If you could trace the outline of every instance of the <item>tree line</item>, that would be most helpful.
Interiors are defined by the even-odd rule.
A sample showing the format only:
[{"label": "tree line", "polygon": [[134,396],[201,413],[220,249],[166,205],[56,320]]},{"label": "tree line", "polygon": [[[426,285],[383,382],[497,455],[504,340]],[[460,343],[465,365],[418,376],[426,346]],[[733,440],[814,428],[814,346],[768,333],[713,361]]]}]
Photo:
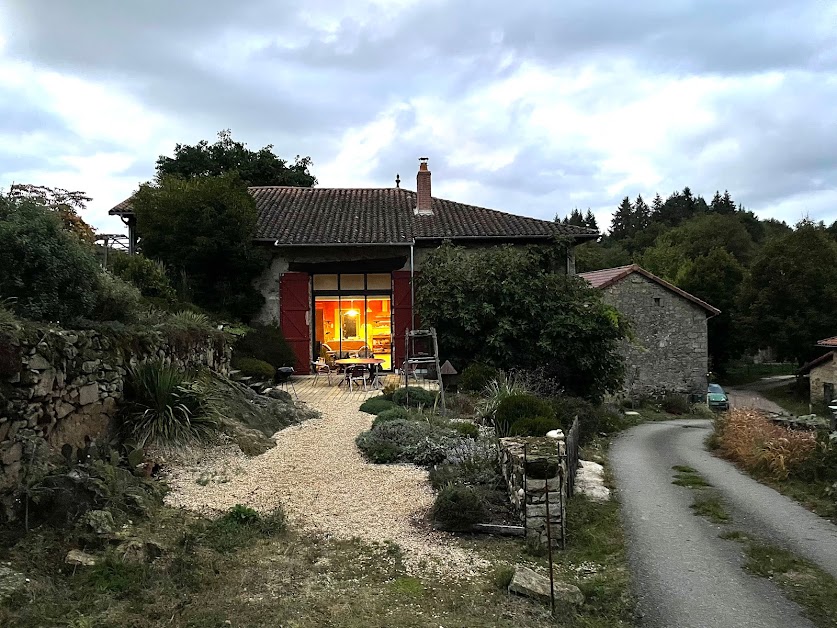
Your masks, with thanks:
[{"label": "tree line", "polygon": [[[822,352],[815,347],[816,340],[837,334],[837,220],[829,226],[806,218],[793,225],[774,219],[762,219],[736,202],[728,191],[717,191],[709,202],[687,187],[664,198],[657,193],[649,205],[640,194],[633,201],[626,196],[615,211],[607,234],[598,240],[575,247],[578,273],[635,263],[720,309],[723,313],[709,320],[709,349],[713,369],[722,371],[733,361],[769,348],[778,360],[803,363]],[[560,221],[590,227],[587,217],[577,209]]]}]

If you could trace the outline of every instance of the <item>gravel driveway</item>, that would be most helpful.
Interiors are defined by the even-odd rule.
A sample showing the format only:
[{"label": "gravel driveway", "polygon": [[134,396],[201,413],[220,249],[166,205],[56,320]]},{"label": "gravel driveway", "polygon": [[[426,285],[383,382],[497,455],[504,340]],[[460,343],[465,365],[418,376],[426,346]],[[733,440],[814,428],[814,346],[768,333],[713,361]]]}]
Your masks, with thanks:
[{"label": "gravel driveway", "polygon": [[[812,624],[801,616],[799,607],[787,600],[771,582],[750,575],[743,570],[741,544],[717,538],[722,531],[739,529],[796,552],[837,577],[837,527],[766,486],[759,483],[705,450],[704,441],[711,429],[710,422],[685,420],[643,424],[626,432],[612,445],[611,458],[622,507],[634,584],[646,625],[661,627],[804,627]],[[693,494],[689,489],[671,484],[674,464],[694,467],[722,496],[731,514],[732,524],[718,525],[694,515],[690,509]]]},{"label": "gravel driveway", "polygon": [[285,429],[276,435],[277,446],[259,457],[247,458],[236,447],[210,450],[194,465],[172,469],[167,478],[172,490],[167,497],[167,503],[207,514],[217,514],[238,503],[266,512],[282,504],[293,526],[345,539],[358,538],[373,542],[395,542],[402,549],[408,570],[413,573],[428,571],[443,577],[468,577],[478,574],[488,564],[457,545],[453,536],[430,530],[428,524],[422,521],[432,504],[433,494],[424,469],[411,465],[376,465],[367,463],[355,446],[355,437],[371,426],[373,417],[357,409],[367,395],[349,394],[334,389],[310,387],[300,393],[300,398],[322,413],[322,418]]}]

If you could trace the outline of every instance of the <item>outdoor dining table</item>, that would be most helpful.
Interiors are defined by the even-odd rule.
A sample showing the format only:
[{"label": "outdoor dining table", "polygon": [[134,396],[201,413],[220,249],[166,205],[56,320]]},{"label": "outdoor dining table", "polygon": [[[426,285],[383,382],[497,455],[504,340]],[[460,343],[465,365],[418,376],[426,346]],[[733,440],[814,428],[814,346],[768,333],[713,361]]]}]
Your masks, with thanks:
[{"label": "outdoor dining table", "polygon": [[[383,364],[384,360],[379,358],[347,358],[336,360],[335,363],[340,366],[348,366],[363,365],[370,366]],[[374,389],[381,386],[377,369],[371,369],[372,375],[371,387]],[[346,376],[339,382],[338,387],[348,380],[350,370],[346,370]]]}]

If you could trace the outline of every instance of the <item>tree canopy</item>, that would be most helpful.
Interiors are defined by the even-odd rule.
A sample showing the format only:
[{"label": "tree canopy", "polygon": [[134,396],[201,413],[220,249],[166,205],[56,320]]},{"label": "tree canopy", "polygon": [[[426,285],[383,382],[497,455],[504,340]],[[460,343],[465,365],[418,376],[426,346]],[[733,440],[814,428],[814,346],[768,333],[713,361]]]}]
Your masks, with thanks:
[{"label": "tree canopy", "polygon": [[73,233],[84,241],[92,244],[95,240],[95,230],[79,216],[79,211],[85,210],[87,203],[93,199],[85,193],[80,191],[72,191],[61,188],[30,184],[13,184],[9,191],[9,198],[22,200],[27,199],[47,209],[56,213],[61,220],[65,230]]},{"label": "tree canopy", "polygon": [[551,376],[556,377],[570,394],[598,399],[607,392],[616,390],[622,382],[623,366],[618,343],[626,335],[626,327],[617,311],[603,302],[600,293],[579,277],[562,275],[550,271],[553,265],[550,252],[542,249],[510,246],[470,250],[445,244],[424,259],[417,287],[416,300],[420,318],[426,324],[435,326],[439,334],[441,351],[458,366],[480,361],[504,369],[541,367]]},{"label": "tree canopy", "polygon": [[261,296],[252,286],[252,281],[266,265],[266,254],[251,243],[257,217],[255,203],[244,182],[236,173],[217,176],[206,176],[186,180],[172,176],[163,176],[157,184],[143,184],[133,199],[141,250],[149,258],[160,260],[180,282],[181,291],[199,305],[211,311],[228,314],[247,320],[257,311],[262,302]]},{"label": "tree canopy", "polygon": [[219,132],[217,141],[211,145],[206,139],[194,145],[176,144],[173,157],[160,156],[156,163],[156,175],[158,184],[167,176],[173,176],[185,179],[219,175],[236,172],[246,186],[285,186],[308,187],[315,185],[317,181],[310,171],[311,161],[310,157],[301,157],[297,155],[292,164],[274,154],[272,144],[255,151],[248,149],[246,144],[233,140],[229,129]]}]

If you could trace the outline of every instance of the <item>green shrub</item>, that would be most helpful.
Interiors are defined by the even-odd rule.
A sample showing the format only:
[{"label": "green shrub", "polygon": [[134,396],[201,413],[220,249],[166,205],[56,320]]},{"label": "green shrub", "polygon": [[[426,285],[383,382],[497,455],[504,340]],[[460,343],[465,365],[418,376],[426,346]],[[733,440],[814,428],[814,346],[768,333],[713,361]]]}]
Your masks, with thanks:
[{"label": "green shrub", "polygon": [[476,424],[469,421],[454,421],[449,424],[456,432],[463,436],[476,440],[479,435],[479,429]]},{"label": "green shrub", "polygon": [[817,434],[817,445],[811,454],[792,471],[792,477],[808,482],[816,482],[820,481],[837,482],[837,440],[832,440],[827,430],[820,430]]},{"label": "green shrub", "polygon": [[370,461],[377,463],[406,462],[424,466],[440,463],[447,457],[447,449],[454,437],[454,433],[448,428],[430,424],[426,422],[403,419],[379,423],[369,431],[361,433],[356,440],[357,445]]},{"label": "green shrub", "polygon": [[420,406],[432,408],[436,401],[436,393],[419,387],[413,387],[403,388],[396,389],[392,396],[392,401],[396,404],[404,406],[407,405],[407,396],[409,390],[409,404],[412,408]]},{"label": "green shrub", "polygon": [[495,425],[500,433],[508,433],[517,422],[524,419],[539,417],[554,418],[554,411],[549,401],[527,394],[515,394],[501,399],[495,414]]},{"label": "green shrub", "polygon": [[449,485],[458,485],[494,489],[501,488],[506,484],[500,472],[498,462],[495,456],[476,456],[470,459],[454,464],[447,463],[435,465],[429,472],[429,480],[434,489],[439,490]]},{"label": "green shrub", "polygon": [[122,279],[136,286],[144,297],[157,298],[169,302],[175,301],[176,294],[164,266],[161,262],[149,259],[140,254],[130,255],[121,254],[114,257],[112,265],[113,273]]},{"label": "green shrub", "polygon": [[238,504],[208,526],[202,536],[202,540],[210,547],[221,553],[228,553],[249,545],[259,537],[268,537],[282,533],[286,528],[286,517],[281,505],[266,515],[262,515],[251,508]]},{"label": "green shrub", "polygon": [[360,411],[376,415],[384,411],[396,408],[396,404],[388,400],[383,396],[378,396],[367,399],[360,407]]},{"label": "green shrub", "polygon": [[486,510],[481,496],[478,491],[471,487],[451,485],[442,489],[437,496],[432,507],[431,515],[434,522],[446,529],[454,531],[467,531],[475,524],[485,521],[486,515]]},{"label": "green shrub", "polygon": [[376,417],[373,423],[373,427],[381,423],[402,419],[409,419],[411,415],[410,411],[406,408],[399,406],[393,406],[393,407],[379,412]]},{"label": "green shrub", "polygon": [[238,354],[253,357],[264,361],[277,368],[285,366],[293,366],[297,360],[293,351],[287,343],[281,330],[276,325],[257,325],[252,327],[236,345],[235,350]]},{"label": "green shrub", "polygon": [[477,407],[477,415],[482,418],[488,420],[494,420],[498,406],[502,400],[508,397],[525,394],[529,392],[520,380],[513,375],[498,371],[496,377],[489,382],[484,391],[485,397]]},{"label": "green shrub", "polygon": [[510,435],[517,436],[545,436],[549,431],[561,428],[561,424],[556,418],[538,417],[522,419],[514,423],[510,428]]},{"label": "green shrub", "polygon": [[199,397],[196,392],[187,387],[188,377],[186,373],[175,366],[158,361],[140,364],[129,369],[126,394],[127,403],[124,410],[122,423],[123,431],[141,447],[154,443],[161,445],[180,445],[193,439],[204,438],[216,432],[219,425],[214,418],[203,414]]},{"label": "green shrub", "polygon": [[94,319],[101,321],[117,321],[125,323],[134,322],[137,318],[138,313],[141,308],[142,300],[141,294],[135,286],[108,272],[104,271],[99,273],[97,280],[95,303],[92,315]]},{"label": "green shrub", "polygon": [[275,377],[276,369],[268,363],[255,358],[236,356],[232,362],[232,366],[246,376],[250,376],[264,379],[272,382]]},{"label": "green shrub", "polygon": [[0,201],[0,296],[15,299],[11,309],[21,316],[35,320],[58,321],[88,317],[96,303],[97,281],[100,269],[92,248],[62,228],[62,223],[57,214],[30,201],[17,201],[2,197]]},{"label": "green shrub", "polygon": [[465,367],[460,375],[458,384],[461,390],[475,392],[480,392],[484,391],[489,382],[497,377],[497,369],[482,363],[472,363]]},{"label": "green shrub", "polygon": [[507,590],[512,581],[514,576],[515,570],[513,566],[506,564],[502,564],[495,566],[492,575],[492,581],[495,587],[500,589]]},{"label": "green shrub", "polygon": [[685,396],[677,394],[667,394],[662,400],[661,405],[662,409],[667,413],[679,415],[684,414],[688,414],[690,410],[690,405],[687,398]]}]

